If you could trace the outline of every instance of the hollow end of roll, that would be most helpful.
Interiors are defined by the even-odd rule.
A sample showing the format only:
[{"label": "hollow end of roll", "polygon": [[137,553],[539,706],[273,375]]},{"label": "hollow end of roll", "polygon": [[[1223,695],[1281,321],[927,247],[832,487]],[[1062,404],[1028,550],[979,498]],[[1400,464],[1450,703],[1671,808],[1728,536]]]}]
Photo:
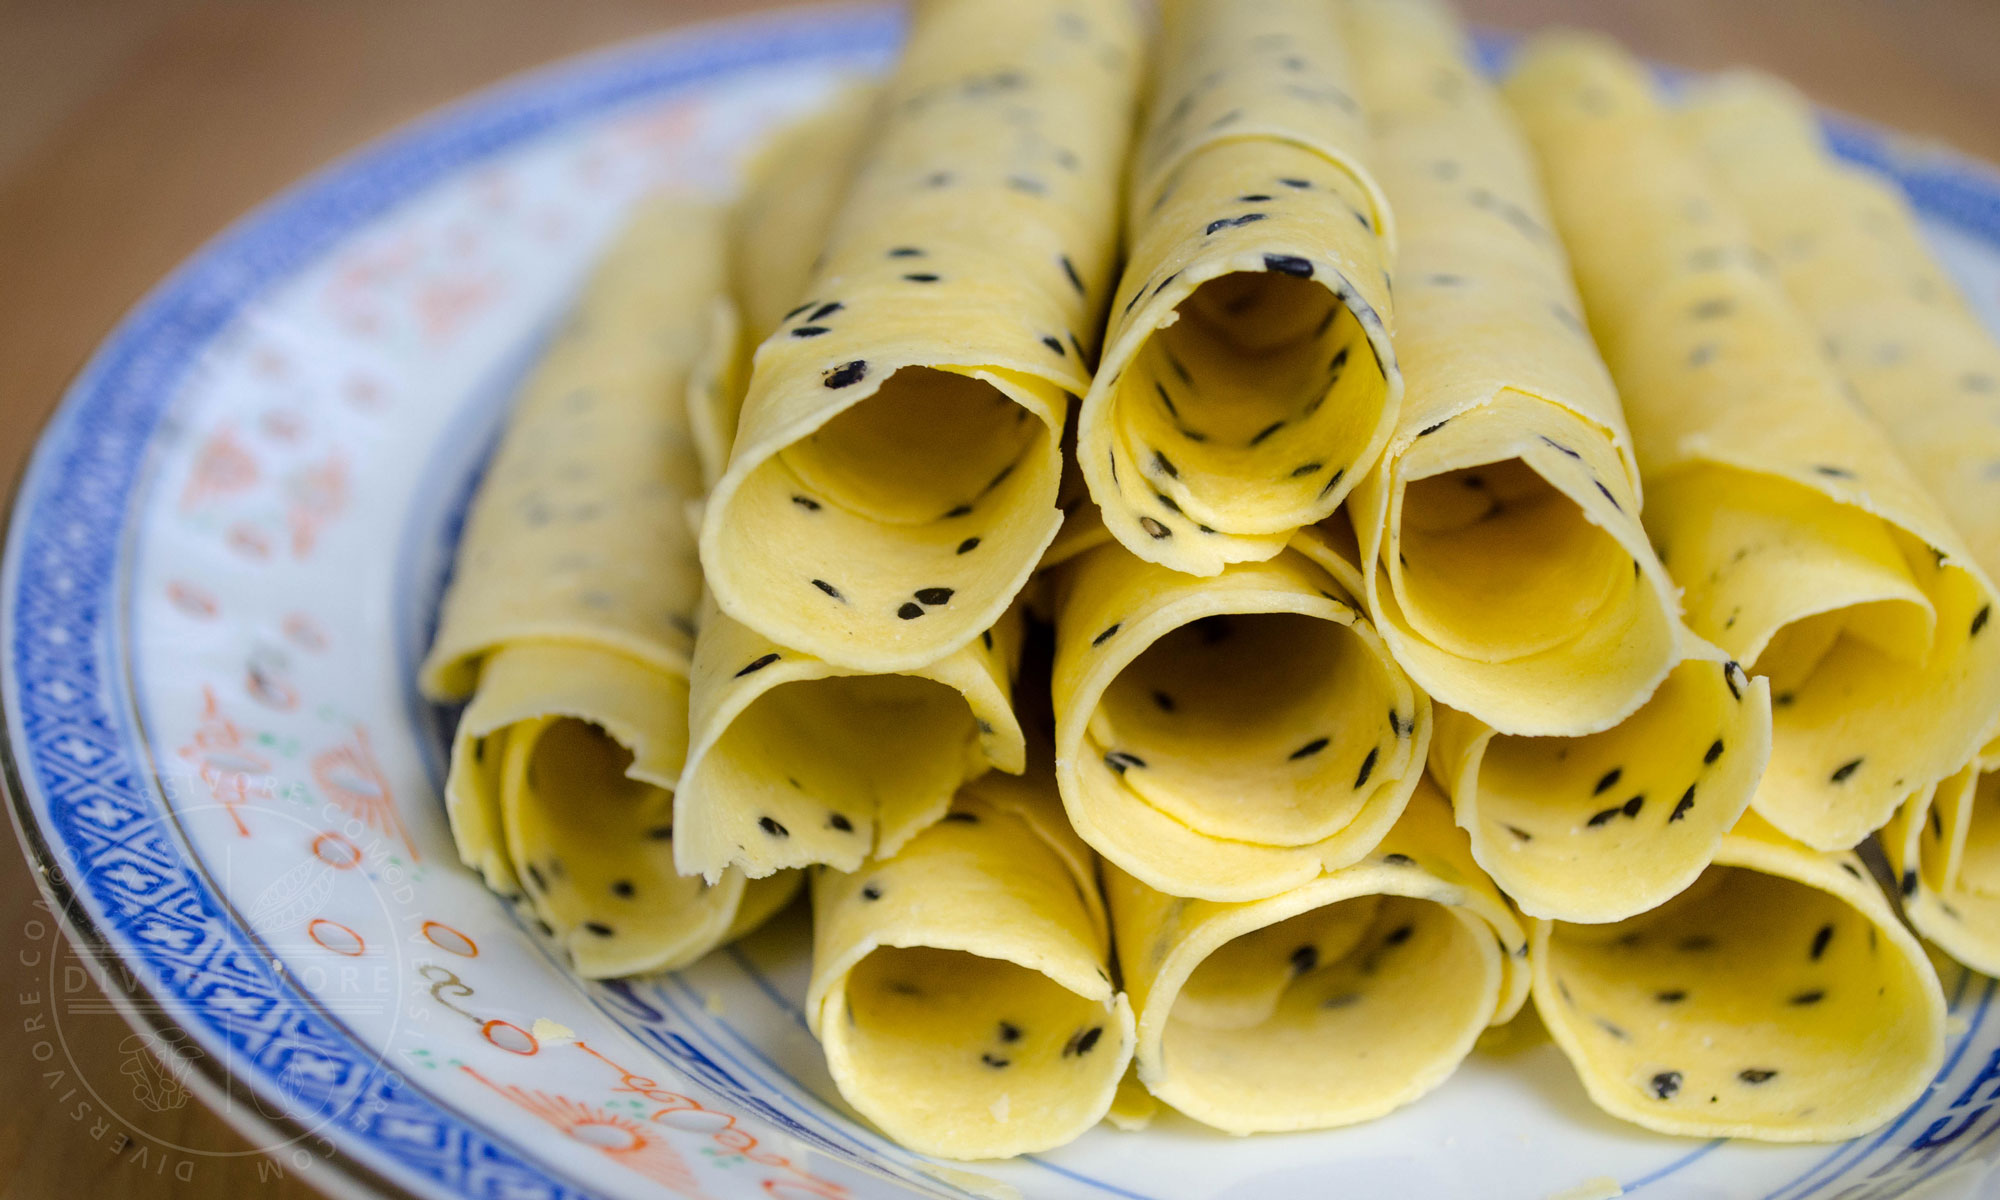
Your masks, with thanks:
[{"label": "hollow end of roll", "polygon": [[[1157,1046],[1141,1045],[1140,1071],[1158,1097],[1191,1117],[1234,1133],[1324,1128],[1368,1120],[1409,1102],[1440,1084],[1458,1066],[1493,1017],[1503,964],[1491,930],[1468,912],[1433,901],[1398,895],[1366,895],[1333,902],[1231,940],[1194,967],[1159,1025]],[[1141,1029],[1155,1027],[1148,1013]]]},{"label": "hollow end of roll", "polygon": [[719,485],[706,517],[702,556],[715,597],[729,615],[778,642],[847,668],[874,671],[912,670],[942,657],[992,625],[1030,573],[1062,521],[1055,503],[1062,465],[1055,434],[1037,412],[991,379],[938,368],[904,367],[813,430]]},{"label": "hollow end of roll", "polygon": [[1603,925],[1553,924],[1537,953],[1536,1005],[1597,1102],[1615,1115],[1663,1132],[1697,1136],[1738,1136],[1780,1141],[1833,1141],[1871,1129],[1920,1092],[1934,1067],[1942,1017],[1935,978],[1915,943],[1828,889],[1745,867],[1717,865],[1668,904],[1625,921]]},{"label": "hollow end of roll", "polygon": [[484,738],[478,757],[499,763],[495,773],[506,852],[534,914],[569,952],[578,972],[587,977],[608,977],[680,965],[710,948],[724,933],[736,911],[740,878],[715,887],[674,871],[672,843],[672,792],[627,776],[633,754],[597,724],[565,715],[515,723]]},{"label": "hollow end of roll", "polygon": [[1153,497],[1135,504],[1142,517],[1184,527],[1190,522],[1231,534],[1280,533],[1322,517],[1355,482],[1376,438],[1389,385],[1363,327],[1341,291],[1324,281],[1287,272],[1291,259],[1271,254],[1277,266],[1229,271],[1200,282],[1142,343],[1110,392],[1111,454],[1118,477],[1145,482]]},{"label": "hollow end of roll", "polygon": [[1409,480],[1395,503],[1398,555],[1385,565],[1400,611],[1414,633],[1445,651],[1483,661],[1508,661],[1547,651],[1577,637],[1581,631],[1619,619],[1644,584],[1634,573],[1631,554],[1569,496],[1520,459],[1509,459]]},{"label": "hollow end of roll", "polygon": [[914,946],[874,948],[850,972],[826,1015],[825,1039],[830,1066],[845,1098],[874,1123],[911,1149],[955,1159],[997,1158],[1044,1150],[1071,1140],[1103,1117],[1126,1066],[1130,1019],[1109,1002],[1076,994],[1037,971],[1011,962],[956,950]]},{"label": "hollow end of roll", "polygon": [[1295,611],[1209,615],[1171,630],[1150,644],[1106,685],[1090,716],[1080,754],[1108,763],[1114,778],[1105,781],[1133,792],[1158,811],[1207,836],[1272,845],[1305,845],[1334,834],[1354,820],[1378,789],[1393,786],[1400,774],[1401,730],[1415,715],[1397,712],[1396,692],[1378,649],[1349,624]]}]

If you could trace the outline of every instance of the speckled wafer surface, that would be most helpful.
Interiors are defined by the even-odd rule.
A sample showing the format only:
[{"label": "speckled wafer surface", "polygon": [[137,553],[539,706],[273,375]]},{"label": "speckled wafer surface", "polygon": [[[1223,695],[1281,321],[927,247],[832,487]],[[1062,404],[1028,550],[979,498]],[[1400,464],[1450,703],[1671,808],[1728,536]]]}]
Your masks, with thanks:
[{"label": "speckled wafer surface", "polygon": [[907,49],[882,99],[879,119],[804,298],[758,350],[731,460],[708,505],[701,542],[708,581],[725,613],[769,638],[846,668],[893,672],[935,661],[991,628],[1030,574],[1061,520],[1056,504],[1068,396],[1085,390],[1115,245],[1117,188],[1142,64],[1139,16],[1125,0],[1034,0],[999,6],[954,0],[919,5]]}]

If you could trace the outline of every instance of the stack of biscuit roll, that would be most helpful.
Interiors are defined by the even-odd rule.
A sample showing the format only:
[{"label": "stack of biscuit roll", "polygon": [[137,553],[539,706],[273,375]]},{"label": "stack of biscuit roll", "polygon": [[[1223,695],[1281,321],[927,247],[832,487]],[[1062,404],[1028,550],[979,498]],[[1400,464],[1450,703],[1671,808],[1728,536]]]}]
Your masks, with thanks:
[{"label": "stack of biscuit roll", "polygon": [[1540,929],[1536,1004],[1598,1102],[1612,1112],[1669,1133],[1828,1141],[1874,1127],[1920,1093],[1942,1057],[1942,1003],[1934,973],[1848,849],[1884,825],[1909,796],[1932,791],[1976,755],[2000,707],[1998,653],[1978,637],[1972,616],[1990,602],[1990,583],[1882,429],[1851,403],[1819,337],[1761,254],[1739,207],[1679,136],[1642,67],[1611,45],[1574,35],[1531,45],[1507,87],[1539,156],[1591,321],[1623,393],[1649,498],[1645,523],[1683,594],[1689,624],[1771,683],[1771,760],[1744,819],[1694,886],[1666,905],[1606,929],[1551,922]]},{"label": "stack of biscuit roll", "polygon": [[575,311],[523,388],[470,513],[420,684],[433,700],[469,700],[452,741],[446,807],[461,856],[496,890],[526,905],[585,976],[616,976],[683,965],[773,913],[799,886],[795,871],[754,881],[735,870],[704,881],[674,869],[674,798],[688,749],[689,675],[701,578],[685,507],[700,496],[699,472],[682,395],[715,330],[712,315],[725,290],[721,248],[727,213],[712,202],[668,196],[648,203],[606,253]]},{"label": "stack of biscuit roll", "polygon": [[[470,699],[454,741],[446,803],[463,856],[597,976],[676,968],[769,916],[808,880],[814,927],[803,1011],[846,1104],[904,1147],[949,1160],[1043,1153],[1109,1121],[1143,1126],[1160,1105],[1228,1134],[1344,1127],[1420,1102],[1527,1005],[1603,1112],[1668,1135],[1825,1142],[1880,1127],[1924,1090],[1943,1056],[1944,992],[1916,929],[1968,964],[2000,971],[2000,642],[1987,630],[2000,551],[2000,349],[1954,292],[1894,189],[1832,159],[1799,98],[1753,79],[1700,88],[1677,114],[1615,46],[1575,35],[1533,41],[1496,85],[1443,0],[1164,0],[1153,10],[1128,0],[917,0],[902,58],[883,80],[850,85],[751,155],[733,205],[672,198],[641,210],[524,391],[472,513],[423,684],[438,699]],[[1874,838],[1898,879],[1870,872]]]},{"label": "stack of biscuit roll", "polygon": [[[1777,80],[1745,75],[1725,78],[1698,90],[1678,118],[1682,131],[1748,218],[1754,236],[1788,292],[1819,334],[1851,394],[1881,423],[1899,454],[1925,482],[1989,578],[2000,575],[2000,345],[1968,307],[1924,241],[1909,205],[1893,185],[1864,168],[1834,161],[1804,100]],[[1954,956],[1988,974],[2000,973],[2000,730],[1990,727],[1980,754],[1952,777],[1910,796],[1882,840],[1914,925]],[[1991,613],[1983,605],[1970,619],[1983,632]]]},{"label": "stack of biscuit roll", "polygon": [[1403,417],[1381,462],[1357,491],[1352,515],[1369,607],[1397,659],[1439,704],[1431,761],[1481,864],[1530,916],[1608,921],[1658,905],[1694,880],[1747,805],[1768,753],[1770,715],[1765,686],[1735,679],[1722,653],[1681,627],[1671,586],[1640,521],[1641,480],[1619,398],[1589,333],[1526,146],[1494,89],[1476,74],[1464,36],[1443,8],[1394,0],[1348,0],[1346,14],[1378,136],[1378,160],[1400,228],[1398,348],[1407,389]]}]

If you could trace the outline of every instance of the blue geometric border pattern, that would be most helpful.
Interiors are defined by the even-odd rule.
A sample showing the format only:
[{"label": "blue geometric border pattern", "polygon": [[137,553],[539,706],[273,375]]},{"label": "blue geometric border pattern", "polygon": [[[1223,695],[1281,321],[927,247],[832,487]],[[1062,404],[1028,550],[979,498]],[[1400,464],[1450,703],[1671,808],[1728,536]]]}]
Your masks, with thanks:
[{"label": "blue geometric border pattern", "polygon": [[[188,1025],[203,1045],[253,1067],[252,1088],[339,1123],[342,1148],[404,1186],[476,1196],[567,1197],[585,1194],[458,1118],[381,1066],[373,1054],[319,1017],[310,1001],[254,951],[179,848],[137,737],[119,653],[120,567],[149,445],[193,361],[256,297],[300,271],[380,213],[470,165],[580,119],[746,69],[883,52],[898,39],[901,24],[891,11],[874,7],[782,16],[669,37],[593,56],[491,91],[426,120],[313,178],[234,226],[173,275],[122,324],[71,389],[29,465],[11,522],[0,591],[9,747],[26,825],[36,824],[94,926],[118,957],[137,965],[154,998]],[[2000,244],[2000,183],[1982,168],[1940,155],[1903,157],[1881,133],[1842,122],[1831,129],[1840,153],[1893,172],[1920,208]],[[225,986],[253,1001],[232,1013],[204,1001]]]},{"label": "blue geometric border pattern", "polygon": [[[743,70],[882,54],[896,45],[902,26],[892,10],[872,7],[792,14],[676,34],[580,59],[512,83],[436,114],[328,169],[242,220],[192,258],[128,316],[73,385],[40,442],[17,495],[0,586],[11,766],[24,822],[45,845],[47,866],[72,893],[84,920],[210,1054],[225,1054],[264,1098],[338,1126],[341,1150],[400,1186],[470,1196],[562,1198],[587,1195],[440,1107],[319,1016],[311,1001],[249,945],[178,845],[129,713],[133,711],[120,661],[121,565],[152,437],[199,353],[254,299],[299,272],[379,214],[473,164],[576,121],[640,100],[663,97]],[[205,1002],[221,987],[248,1000],[227,1010]]]}]

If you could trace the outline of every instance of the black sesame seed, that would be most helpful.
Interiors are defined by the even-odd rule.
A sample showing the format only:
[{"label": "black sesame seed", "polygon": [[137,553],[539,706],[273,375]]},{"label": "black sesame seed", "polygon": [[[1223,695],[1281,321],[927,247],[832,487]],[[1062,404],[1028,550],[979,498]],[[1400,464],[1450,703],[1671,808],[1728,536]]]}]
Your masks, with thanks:
[{"label": "black sesame seed", "polygon": [[1815,1004],[1824,999],[1826,993],[1822,990],[1814,989],[1792,996],[1788,1001],[1791,1005],[1804,1006]]},{"label": "black sesame seed", "polygon": [[751,674],[764,668],[779,660],[779,653],[771,652],[757,658],[736,672],[734,677],[739,678]]},{"label": "black sesame seed", "polygon": [[812,307],[814,302],[808,301],[797,306],[784,314],[783,320],[789,321],[803,313],[808,309]]},{"label": "black sesame seed", "polygon": [[1103,1030],[1100,1025],[1076,1034],[1065,1047],[1063,1054],[1065,1058],[1073,1055],[1079,1056],[1090,1053],[1101,1037]]},{"label": "black sesame seed", "polygon": [[1596,1017],[1595,1021],[1597,1025],[1613,1038],[1622,1041],[1630,1041],[1630,1034],[1619,1026],[1603,1017]]},{"label": "black sesame seed", "polygon": [[820,503],[812,498],[801,495],[794,495],[791,502],[809,511],[819,511],[822,507]]},{"label": "black sesame seed", "polygon": [[982,640],[986,649],[991,650],[994,648],[994,639],[991,630],[982,631]]},{"label": "black sesame seed", "polygon": [[1178,468],[1168,459],[1163,452],[1156,450],[1154,454],[1154,462],[1156,467],[1171,478],[1179,478]]},{"label": "black sesame seed", "polygon": [[872,882],[861,888],[860,896],[865,901],[873,902],[880,899],[883,893],[879,885]]},{"label": "black sesame seed", "polygon": [[1606,824],[1619,815],[1622,810],[1622,806],[1614,806],[1614,807],[1602,810],[1589,817],[1587,821],[1587,827],[1598,827]]},{"label": "black sesame seed", "polygon": [[828,327],[816,325],[807,325],[795,328],[791,332],[791,336],[795,338],[808,338],[818,336],[830,332]]},{"label": "black sesame seed", "polygon": [[1442,428],[1447,424],[1449,419],[1445,421],[1441,421],[1424,428],[1419,431],[1416,436],[1419,437],[1427,436],[1436,432]]},{"label": "black sesame seed", "polygon": [[1309,757],[1318,753],[1328,745],[1330,739],[1326,737],[1319,737],[1308,742],[1294,751],[1288,756],[1290,760],[1295,761]]},{"label": "black sesame seed", "polygon": [[1171,536],[1171,530],[1155,519],[1149,516],[1142,516],[1139,520],[1141,526],[1152,538],[1161,539]]},{"label": "black sesame seed", "polygon": [[1711,765],[1718,760],[1724,751],[1724,743],[1720,738],[1713,742],[1704,755],[1704,765]]},{"label": "black sesame seed", "polygon": [[1675,989],[1662,991],[1655,994],[1655,1001],[1662,1003],[1678,1003],[1684,1000],[1687,994],[1684,990]]},{"label": "black sesame seed", "polygon": [[913,602],[906,602],[897,609],[898,617],[905,620],[915,619],[925,615],[925,609],[920,605]]},{"label": "black sesame seed", "polygon": [[529,877],[529,881],[536,890],[547,891],[547,884],[545,878],[537,864],[530,862],[527,866],[526,873]]},{"label": "black sesame seed", "polygon": [[1835,928],[1832,924],[1822,925],[1814,936],[1809,953],[1810,958],[1815,961],[1819,960],[1823,955],[1835,932]]},{"label": "black sesame seed", "polygon": [[1097,647],[1116,634],[1121,627],[1122,623],[1114,623],[1095,636],[1090,644]]},{"label": "black sesame seed", "polygon": [[1409,855],[1397,852],[1384,855],[1383,862],[1387,865],[1408,867],[1415,865],[1415,860]]},{"label": "black sesame seed", "polygon": [[1051,335],[1046,335],[1041,338],[1042,343],[1059,357],[1065,356],[1065,349],[1060,339]]},{"label": "black sesame seed", "polygon": [[1396,928],[1384,936],[1383,945],[1392,947],[1401,945],[1408,941],[1414,932],[1413,925],[1406,924]]},{"label": "black sesame seed", "polygon": [[1018,1026],[1004,1020],[999,1022],[998,1029],[999,1039],[1003,1042],[1010,1043],[1018,1041],[1022,1036],[1022,1032]]},{"label": "black sesame seed", "polygon": [[1736,680],[1737,673],[1742,669],[1734,660],[1730,660],[1723,665],[1725,680],[1733,699],[1741,701],[1741,692]]},{"label": "black sesame seed", "polygon": [[1593,790],[1593,795],[1602,794],[1617,784],[1622,776],[1622,768],[1614,768],[1599,779]]},{"label": "black sesame seed", "polygon": [[1738,1078],[1745,1083],[1753,1085],[1761,1084],[1776,1076],[1778,1072],[1774,1069],[1750,1068],[1739,1072]]},{"label": "black sesame seed", "polygon": [[1666,1071],[1654,1075],[1651,1080],[1651,1085],[1654,1095],[1661,1100],[1669,1099],[1679,1091],[1683,1077],[1679,1071]]},{"label": "black sesame seed", "polygon": [[1512,835],[1523,842],[1528,842],[1533,840],[1532,835],[1526,831],[1516,826],[1509,824],[1503,824],[1503,827]]},{"label": "black sesame seed", "polygon": [[906,273],[901,277],[906,281],[917,283],[931,283],[938,282],[941,277],[934,273],[922,272],[920,273]]},{"label": "black sesame seed", "polygon": [[1834,770],[1829,777],[1830,781],[1836,783],[1846,782],[1864,762],[1864,758],[1856,758],[1841,765]]},{"label": "black sesame seed", "polygon": [[840,591],[833,585],[823,580],[815,579],[809,581],[818,589],[827,595],[837,599],[844,599]]},{"label": "black sesame seed", "polygon": [[1612,505],[1614,509],[1622,513],[1623,509],[1616,498],[1606,485],[1600,480],[1592,480],[1600,492]]},{"label": "black sesame seed", "polygon": [[1086,294],[1087,290],[1071,259],[1066,254],[1059,257],[1060,264],[1068,279],[1079,294]]},{"label": "black sesame seed", "polygon": [[1683,818],[1694,804],[1695,786],[1691,784],[1678,801],[1667,822],[1672,823]]},{"label": "black sesame seed", "polygon": [[1310,181],[1303,179],[1286,177],[1288,178],[1281,178],[1277,181],[1284,186],[1296,189],[1308,189],[1312,186]]},{"label": "black sesame seed", "polygon": [[1317,947],[1310,944],[1299,946],[1290,956],[1289,960],[1294,974],[1305,974],[1317,966],[1319,957]]},{"label": "black sesame seed", "polygon": [[1324,462],[1314,461],[1299,465],[1290,472],[1290,477],[1297,478],[1313,474],[1324,468]]},{"label": "black sesame seed", "polygon": [[670,840],[673,835],[673,828],[670,824],[649,828],[646,835],[650,840]]},{"label": "black sesame seed", "polygon": [[1917,889],[1918,879],[1916,869],[1912,868],[1905,871],[1901,881],[1901,892],[1906,897],[1913,895]]},{"label": "black sesame seed", "polygon": [[589,932],[599,937],[610,937],[615,935],[612,927],[603,923],[595,921],[588,921],[582,926]]},{"label": "black sesame seed", "polygon": [[1628,818],[1636,817],[1643,807],[1644,801],[1643,793],[1628,799],[1622,807],[1623,814]]},{"label": "black sesame seed", "polygon": [[945,587],[927,587],[914,592],[915,599],[926,606],[937,606],[947,604],[954,594],[953,589]]},{"label": "black sesame seed", "polygon": [[1371,747],[1364,759],[1358,771],[1354,786],[1357,790],[1365,785],[1371,775],[1376,764],[1379,752],[1379,747]]},{"label": "black sesame seed", "polygon": [[999,1069],[1010,1066],[1010,1059],[996,1056],[989,1052],[981,1054],[981,1062],[992,1068]]},{"label": "black sesame seed", "polygon": [[809,320],[816,322],[820,321],[833,314],[843,310],[844,306],[842,302],[834,301],[823,304],[812,313]]},{"label": "black sesame seed", "polygon": [[1813,469],[1816,473],[1833,478],[1852,479],[1856,477],[1852,471],[1842,467],[1825,465],[1816,465]]},{"label": "black sesame seed", "polygon": [[1114,751],[1105,755],[1103,762],[1122,776],[1129,768],[1145,768],[1146,764],[1144,760],[1128,752]]},{"label": "black sesame seed", "polygon": [[926,252],[916,247],[904,246],[891,249],[888,253],[888,257],[895,258],[921,257]]},{"label": "black sesame seed", "polygon": [[1970,635],[1977,636],[1987,624],[1991,614],[1991,604],[1983,606],[1975,615],[1970,625]]},{"label": "black sesame seed", "polygon": [[854,360],[830,369],[822,376],[823,385],[830,389],[842,389],[862,381],[866,377],[867,363],[863,360]]},{"label": "black sesame seed", "polygon": [[610,886],[611,891],[616,895],[622,898],[630,898],[636,893],[635,885],[628,880],[621,879],[613,882]]},{"label": "black sesame seed", "polygon": [[1248,445],[1255,446],[1261,443],[1284,426],[1287,422],[1281,420],[1274,422],[1257,433],[1249,440]]},{"label": "black sesame seed", "polygon": [[789,832],[787,828],[770,816],[759,817],[758,825],[767,835],[780,838],[788,837]]},{"label": "black sesame seed", "polygon": [[973,506],[969,504],[959,504],[942,515],[944,519],[954,519],[968,515],[973,511]]},{"label": "black sesame seed", "polygon": [[1266,254],[1263,259],[1267,271],[1303,278],[1311,278],[1314,273],[1314,265],[1309,259],[1294,255]]},{"label": "black sesame seed", "polygon": [[957,548],[956,553],[960,555],[965,554],[978,547],[981,543],[981,539],[978,536],[970,537],[961,542]]},{"label": "black sesame seed", "polygon": [[1175,703],[1173,699],[1168,693],[1157,689],[1152,692],[1152,700],[1161,711],[1170,713],[1175,711]]}]

